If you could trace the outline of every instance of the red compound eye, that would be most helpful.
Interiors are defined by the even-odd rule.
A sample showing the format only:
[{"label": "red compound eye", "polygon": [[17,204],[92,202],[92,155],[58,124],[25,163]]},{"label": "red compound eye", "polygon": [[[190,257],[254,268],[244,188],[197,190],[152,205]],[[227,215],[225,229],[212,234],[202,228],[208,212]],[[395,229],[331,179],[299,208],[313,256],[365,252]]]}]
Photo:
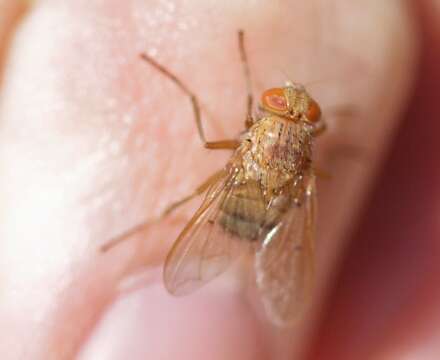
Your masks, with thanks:
[{"label": "red compound eye", "polygon": [[287,102],[284,94],[284,90],[281,88],[273,88],[267,90],[263,92],[262,99],[262,106],[268,110],[273,111],[279,113],[283,113],[288,110],[287,106]]},{"label": "red compound eye", "polygon": [[313,123],[318,122],[321,116],[321,110],[318,104],[313,100],[311,100],[309,104],[308,109],[305,114],[306,117],[309,122]]}]

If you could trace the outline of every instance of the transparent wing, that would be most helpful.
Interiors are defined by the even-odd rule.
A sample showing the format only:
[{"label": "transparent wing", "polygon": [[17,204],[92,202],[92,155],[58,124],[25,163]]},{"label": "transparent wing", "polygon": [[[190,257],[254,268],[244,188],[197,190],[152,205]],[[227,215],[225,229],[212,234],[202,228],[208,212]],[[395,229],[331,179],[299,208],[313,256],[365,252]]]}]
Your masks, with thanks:
[{"label": "transparent wing", "polygon": [[257,250],[255,261],[257,285],[261,294],[264,307],[272,322],[280,326],[286,326],[293,322],[302,309],[310,292],[313,278],[314,264],[315,190],[314,178],[310,177],[307,181],[304,199],[300,205],[292,204],[291,208],[286,212],[280,222],[265,237],[262,242],[261,248]]},{"label": "transparent wing", "polygon": [[238,254],[241,246],[224,230],[220,224],[222,204],[227,201],[232,192],[235,175],[226,174],[209,188],[204,200],[200,207],[180,234],[166,258],[163,275],[165,285],[168,291],[175,295],[184,295],[198,288],[223,272]]}]

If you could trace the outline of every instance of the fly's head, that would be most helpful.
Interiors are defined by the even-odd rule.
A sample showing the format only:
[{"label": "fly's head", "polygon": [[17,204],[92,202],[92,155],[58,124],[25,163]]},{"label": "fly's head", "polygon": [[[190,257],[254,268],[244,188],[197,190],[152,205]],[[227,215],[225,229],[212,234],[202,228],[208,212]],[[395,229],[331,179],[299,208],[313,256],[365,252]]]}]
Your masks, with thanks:
[{"label": "fly's head", "polygon": [[279,88],[272,88],[263,92],[261,100],[261,107],[270,114],[274,114],[297,123],[307,124],[313,128],[320,126],[322,121],[321,116],[321,109],[317,102],[310,96],[302,85],[290,83],[287,83],[285,87]]}]

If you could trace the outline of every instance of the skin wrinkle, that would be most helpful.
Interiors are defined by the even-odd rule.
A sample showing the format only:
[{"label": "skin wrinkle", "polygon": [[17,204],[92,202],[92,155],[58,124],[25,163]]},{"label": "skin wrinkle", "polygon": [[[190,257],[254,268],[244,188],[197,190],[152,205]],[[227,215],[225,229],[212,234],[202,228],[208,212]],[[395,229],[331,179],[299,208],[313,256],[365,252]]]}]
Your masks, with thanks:
[{"label": "skin wrinkle", "polygon": [[[34,130],[35,136],[19,138],[14,154],[6,149],[0,149],[8,161],[0,165],[10,181],[2,191],[8,196],[2,206],[14,204],[8,219],[16,216],[28,225],[18,233],[9,226],[2,229],[6,244],[0,256],[9,256],[12,273],[23,265],[19,276],[6,282],[11,288],[0,302],[0,314],[4,313],[9,305],[31,299],[28,292],[18,293],[22,298],[13,297],[14,281],[25,289],[32,289],[36,298],[19,314],[11,313],[5,325],[11,325],[11,332],[5,335],[5,343],[10,345],[4,352],[14,358],[21,345],[15,339],[18,333],[34,359],[68,359],[77,353],[111,302],[115,299],[117,283],[127,273],[151,263],[161,264],[162,256],[184,223],[170,220],[104,256],[92,251],[102,242],[150,215],[159,214],[158,199],[165,204],[182,194],[191,189],[227,159],[228,154],[213,154],[201,149],[187,99],[161,76],[142,64],[109,56],[121,53],[129,60],[133,54],[156,47],[159,61],[187,80],[195,91],[201,90],[202,102],[229,133],[237,133],[243,126],[246,100],[235,37],[238,28],[243,27],[247,31],[252,75],[256,78],[256,96],[264,89],[284,82],[276,68],[303,69],[307,59],[299,59],[297,49],[309,46],[303,36],[311,26],[288,4],[278,4],[286,17],[274,20],[261,4],[252,9],[228,8],[221,28],[211,30],[204,10],[223,12],[220,4],[204,3],[202,7],[193,9],[190,2],[175,7],[171,19],[190,13],[195,19],[193,28],[177,31],[167,16],[163,26],[142,25],[140,18],[133,20],[130,13],[109,11],[114,2],[96,2],[92,8],[85,7],[86,2],[61,2],[53,13],[52,2],[41,3],[38,10],[24,26],[10,59],[19,63],[9,69],[8,91],[2,101],[2,113],[7,120],[1,143],[6,144],[7,136],[15,133],[18,124],[23,127],[19,133]],[[326,223],[320,223],[321,231],[326,235],[326,242],[320,242],[319,256],[323,274],[328,273],[338,251],[340,238],[354,209],[361,206],[363,188],[370,182],[371,168],[359,169],[349,168],[350,175],[322,187],[322,216]],[[384,44],[391,44],[400,55],[401,68],[384,67],[386,76],[396,80],[387,88],[389,104],[382,114],[369,122],[357,122],[346,132],[351,139],[358,130],[379,144],[384,144],[395,125],[393,119],[409,85],[411,43],[402,42],[400,38],[412,39],[405,23],[398,25],[400,5],[386,3],[395,11],[394,26],[401,27],[398,40],[384,36]],[[342,81],[338,92],[342,99],[357,104],[361,112],[374,105],[384,93],[382,81],[364,79],[356,84]],[[308,329],[299,329],[297,334],[277,332],[266,328],[265,345],[276,354],[272,358],[288,352],[294,355]],[[36,55],[33,69],[29,63],[29,45],[27,37],[33,41],[37,37],[58,46],[66,61],[50,68],[46,82],[32,75],[46,73],[54,55],[43,52]],[[115,185],[115,193],[92,212],[76,200],[96,189],[94,181],[104,178]],[[71,179],[54,187],[44,186],[58,183],[48,174],[43,175],[31,166],[34,159],[70,165]],[[57,113],[41,112],[38,95],[49,101],[62,95],[67,106]],[[342,58],[332,68],[345,78],[345,64],[350,71],[371,70],[367,59],[358,67],[352,59]],[[131,0],[134,13],[149,15],[163,4]],[[105,153],[95,167],[79,173],[81,159],[96,151]],[[316,146],[318,158],[335,143],[335,128]],[[29,83],[32,78],[42,88],[23,101],[19,84]],[[135,123],[119,127],[120,116],[133,105],[137,110]],[[24,185],[27,177],[33,178],[30,202],[25,202],[15,184]],[[111,12],[114,23],[126,24],[127,33],[113,31],[104,20]],[[150,139],[136,148],[124,143],[139,133]],[[336,188],[340,199],[350,199],[342,209],[335,209],[331,194]],[[111,154],[109,143],[102,140],[104,134],[115,140],[123,154]],[[243,333],[256,338],[255,325],[248,317],[243,326]],[[37,21],[45,16],[49,18],[59,38]],[[316,96],[331,103],[332,91],[322,89]],[[375,163],[382,151],[380,145],[369,154],[371,163]],[[21,121],[23,108],[34,117],[31,125]],[[29,321],[37,303],[40,322]],[[78,37],[74,43],[65,40],[63,30]],[[48,215],[53,216],[50,229],[43,226]],[[46,200],[35,198],[37,193],[50,194]],[[28,276],[33,267],[40,269],[34,278]],[[63,14],[63,24],[57,23],[57,10]],[[101,26],[95,40],[93,29],[97,22]],[[216,69],[224,69],[220,86]],[[294,48],[285,46],[286,37],[295,44]],[[179,170],[172,175],[166,171],[168,166]],[[390,24],[375,24],[374,32]],[[72,200],[68,207],[62,200],[64,195]],[[17,246],[24,244],[28,250],[23,254]],[[12,163],[20,173],[10,173]],[[195,303],[204,295],[193,294]],[[118,210],[113,208],[112,201],[119,201]],[[298,31],[290,28],[292,22],[298,25]],[[36,253],[39,247],[52,251]],[[77,43],[83,46],[81,53],[77,53]],[[306,71],[297,78],[308,79]],[[129,185],[143,183],[142,187],[133,188]],[[78,17],[83,12],[89,13],[88,17]],[[163,187],[164,176],[169,186]]]}]

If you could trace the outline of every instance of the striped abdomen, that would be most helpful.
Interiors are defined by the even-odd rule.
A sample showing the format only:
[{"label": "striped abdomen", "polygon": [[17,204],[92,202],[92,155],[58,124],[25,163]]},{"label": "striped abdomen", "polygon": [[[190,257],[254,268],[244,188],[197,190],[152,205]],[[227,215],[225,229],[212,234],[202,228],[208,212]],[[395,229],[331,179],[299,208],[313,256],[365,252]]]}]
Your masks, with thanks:
[{"label": "striped abdomen", "polygon": [[286,196],[275,197],[268,206],[266,203],[259,185],[256,181],[248,181],[247,183],[236,185],[231,189],[231,193],[220,206],[220,224],[224,229],[232,235],[246,240],[253,241],[257,240],[261,234],[265,234],[280,222],[283,215],[288,209],[291,203],[290,198]]}]

